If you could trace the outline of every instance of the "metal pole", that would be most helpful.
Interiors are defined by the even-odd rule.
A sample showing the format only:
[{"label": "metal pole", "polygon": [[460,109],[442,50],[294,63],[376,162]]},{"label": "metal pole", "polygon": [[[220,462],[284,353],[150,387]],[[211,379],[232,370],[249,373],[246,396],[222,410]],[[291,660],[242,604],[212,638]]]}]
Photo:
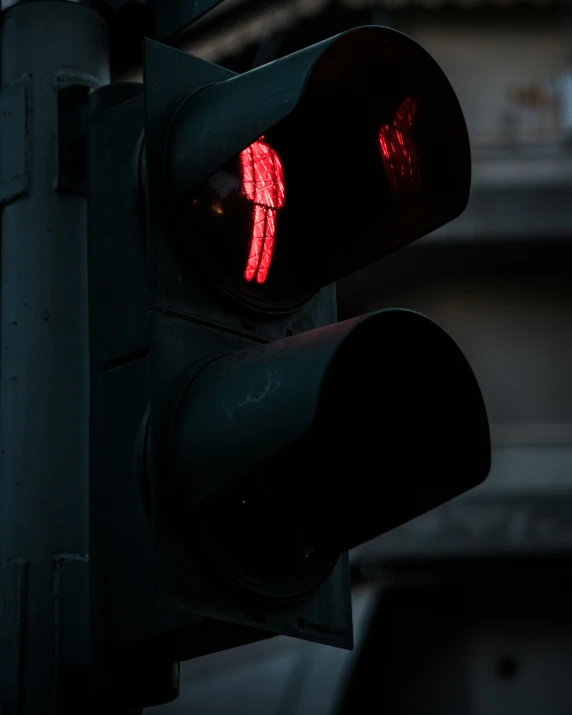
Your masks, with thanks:
[{"label": "metal pole", "polygon": [[0,714],[30,715],[86,711],[88,650],[88,344],[86,240],[86,198],[58,190],[58,90],[67,84],[95,86],[109,82],[107,31],[102,15],[84,3],[47,0],[17,3],[3,9],[0,50],[2,92],[0,98],[0,203],[2,207],[0,251]]}]

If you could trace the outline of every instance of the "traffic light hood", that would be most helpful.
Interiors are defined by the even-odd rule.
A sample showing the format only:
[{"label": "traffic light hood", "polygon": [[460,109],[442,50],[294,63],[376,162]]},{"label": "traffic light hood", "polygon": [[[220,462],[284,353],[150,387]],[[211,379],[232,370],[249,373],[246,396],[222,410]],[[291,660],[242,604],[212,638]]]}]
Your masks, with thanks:
[{"label": "traffic light hood", "polygon": [[231,564],[244,563],[245,580],[263,583],[268,591],[273,580],[268,570],[276,567],[277,593],[296,563],[292,553],[297,548],[317,561],[313,572],[307,557],[300,556],[297,566],[310,580],[334,562],[339,553],[383,533],[474,487],[485,479],[490,469],[490,441],[487,417],[481,393],[470,366],[453,340],[439,326],[416,312],[396,309],[359,317],[214,360],[187,381],[180,395],[172,438],[172,483],[183,530],[190,539],[198,527],[205,542],[216,538],[216,548]]},{"label": "traffic light hood", "polygon": [[[168,701],[177,691],[172,663],[280,634],[351,649],[353,641],[348,550],[470,489],[486,477],[490,464],[490,442],[484,405],[475,377],[457,345],[434,323],[411,311],[386,311],[336,324],[335,287],[327,284],[437,227],[462,211],[469,193],[470,161],[466,129],[456,97],[438,66],[418,45],[393,29],[359,28],[241,76],[157,42],[146,40],[144,85],[109,85],[90,95],[87,148],[90,338],[90,533],[91,633],[102,702],[117,701],[129,710]],[[134,676],[144,668],[144,689]]]},{"label": "traffic light hood", "polygon": [[[201,61],[188,57],[191,78],[194,63],[200,63],[206,86],[192,88],[173,102],[170,118],[162,139],[163,184],[180,248],[190,253],[188,264],[199,262],[226,291],[266,308],[285,309],[302,301],[312,292],[445,224],[465,210],[470,188],[470,147],[463,115],[453,89],[437,64],[417,43],[394,29],[373,26],[354,29],[246,73],[235,76],[213,65],[212,78]],[[260,247],[253,264],[248,252],[256,226],[263,226]]]}]

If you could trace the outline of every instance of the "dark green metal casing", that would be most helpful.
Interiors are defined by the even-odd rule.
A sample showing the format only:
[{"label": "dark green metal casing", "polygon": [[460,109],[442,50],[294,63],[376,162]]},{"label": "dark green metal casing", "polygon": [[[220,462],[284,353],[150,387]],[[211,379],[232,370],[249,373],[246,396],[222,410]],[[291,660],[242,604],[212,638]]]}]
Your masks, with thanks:
[{"label": "dark green metal casing", "polygon": [[[489,473],[490,449],[485,409],[472,372],[453,341],[424,317],[401,310],[335,325],[333,281],[456,217],[466,205],[470,182],[470,152],[464,119],[454,93],[438,65],[414,41],[389,28],[361,27],[240,76],[148,40],[145,50],[145,165],[151,345],[151,425],[149,440],[153,469],[154,565],[160,602],[170,608],[347,647],[352,645],[346,550],[476,485]],[[289,302],[269,293],[266,300],[245,296],[220,274],[216,254],[208,256],[197,247],[201,238],[216,241],[185,214],[195,189],[263,135],[279,150],[286,172],[289,231],[276,238],[299,252],[302,241],[305,264],[294,263],[292,271],[305,299]],[[376,124],[389,121],[404,94],[418,99],[420,158],[426,167],[422,192],[396,200],[382,183]],[[323,207],[321,232],[308,220],[308,175]],[[204,561],[220,589],[218,597],[198,587],[194,567]],[[375,460],[387,459],[386,482],[369,476]],[[411,422],[396,433],[391,417],[409,411]],[[471,467],[457,477],[461,450],[472,453]],[[445,447],[442,430],[457,434],[457,449]],[[392,346],[400,361],[387,359],[383,345]],[[354,381],[361,391],[361,406],[350,394]],[[383,514],[374,508],[376,493],[384,500]],[[385,433],[395,449],[379,447]],[[286,245],[279,260],[292,260]],[[324,419],[324,409],[337,420]],[[399,394],[408,394],[405,408]]]},{"label": "dark green metal casing", "polygon": [[[91,428],[92,624],[95,661],[110,663],[108,692],[126,663],[138,662],[122,693],[130,707],[154,705],[173,696],[171,663],[279,633],[351,649],[353,643],[347,550],[479,484],[490,471],[490,441],[484,404],[471,368],[454,342],[436,324],[411,311],[384,311],[336,324],[335,281],[453,219],[466,207],[470,184],[470,153],[465,123],[454,92],[437,64],[412,40],[389,28],[358,28],[241,76],[153,41],[146,41],[144,84],[136,89],[103,90],[89,129]],[[264,134],[285,163],[287,199],[280,214],[274,273],[286,264],[288,280],[244,290],[218,263],[215,237],[187,211],[195,192]],[[393,196],[383,175],[376,130],[392,121],[404,95],[417,101],[415,139],[423,169],[421,191]],[[149,675],[146,692],[134,680],[143,665],[164,675],[163,686]]]}]

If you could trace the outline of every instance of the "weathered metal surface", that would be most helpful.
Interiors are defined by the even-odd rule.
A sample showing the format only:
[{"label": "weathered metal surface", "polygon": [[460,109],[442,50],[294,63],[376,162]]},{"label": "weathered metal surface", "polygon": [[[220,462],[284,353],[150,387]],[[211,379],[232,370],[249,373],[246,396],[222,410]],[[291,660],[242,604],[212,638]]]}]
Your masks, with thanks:
[{"label": "weathered metal surface", "polygon": [[30,144],[30,113],[29,98],[31,79],[28,75],[12,81],[3,87],[0,93],[0,205],[4,205],[13,201],[27,193],[29,180]]},{"label": "weathered metal surface", "polygon": [[[13,113],[1,128],[2,162],[7,154],[13,157],[3,187],[5,202],[1,214],[0,273],[0,563],[27,562],[26,627],[20,649],[26,656],[17,682],[12,658],[0,664],[0,671],[8,668],[7,678],[2,678],[0,699],[14,702],[15,692],[22,690],[20,714],[53,713],[63,693],[58,651],[71,654],[70,633],[87,638],[86,593],[67,591],[68,569],[62,561],[59,621],[54,620],[54,568],[53,554],[88,552],[88,414],[89,398],[87,321],[86,204],[81,196],[63,196],[54,190],[57,160],[57,82],[69,72],[87,73],[103,84],[108,81],[106,25],[99,15],[76,2],[30,2],[17,5],[3,13],[0,42],[1,85],[11,97],[8,108]],[[1,622],[0,638],[4,640],[18,629],[22,613],[11,607]],[[75,708],[85,709],[78,699]]]},{"label": "weathered metal surface", "polygon": [[28,563],[20,558],[0,566],[0,715],[19,715],[22,711],[22,700],[24,696],[25,634],[26,621],[27,575]]}]

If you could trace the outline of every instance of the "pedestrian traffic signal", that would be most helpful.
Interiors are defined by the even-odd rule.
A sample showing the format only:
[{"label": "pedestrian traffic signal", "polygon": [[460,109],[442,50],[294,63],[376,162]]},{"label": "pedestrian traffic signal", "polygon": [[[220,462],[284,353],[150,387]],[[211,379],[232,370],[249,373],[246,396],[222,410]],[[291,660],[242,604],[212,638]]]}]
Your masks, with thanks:
[{"label": "pedestrian traffic signal", "polygon": [[[476,486],[487,476],[490,465],[490,438],[483,400],[472,370],[454,341],[437,325],[417,313],[396,308],[336,323],[335,281],[432,231],[463,212],[470,189],[470,151],[463,115],[451,86],[434,60],[407,36],[387,28],[363,26],[241,75],[151,41],[145,41],[144,86],[119,91],[91,117],[89,158],[92,381],[92,552],[94,641],[97,660],[113,663],[126,704],[150,705],[174,696],[171,663],[279,633],[344,647],[352,647],[348,550]],[[145,685],[129,683],[125,662],[148,663]]]},{"label": "pedestrian traffic signal", "polygon": [[[465,123],[456,96],[442,71],[427,53],[405,35],[387,28],[364,26],[242,75],[226,76],[190,57],[176,59],[154,44],[146,49],[150,73],[163,76],[168,63],[186,66],[187,87],[181,77],[171,83],[172,97],[163,83],[148,95],[148,101],[160,104],[159,116],[150,120],[169,123],[156,150],[161,153],[161,186],[174,214],[174,232],[192,264],[196,262],[231,295],[255,307],[273,311],[291,309],[320,288],[448,222],[464,210],[470,189],[470,152]],[[204,87],[196,87],[196,76],[211,73]]]}]

